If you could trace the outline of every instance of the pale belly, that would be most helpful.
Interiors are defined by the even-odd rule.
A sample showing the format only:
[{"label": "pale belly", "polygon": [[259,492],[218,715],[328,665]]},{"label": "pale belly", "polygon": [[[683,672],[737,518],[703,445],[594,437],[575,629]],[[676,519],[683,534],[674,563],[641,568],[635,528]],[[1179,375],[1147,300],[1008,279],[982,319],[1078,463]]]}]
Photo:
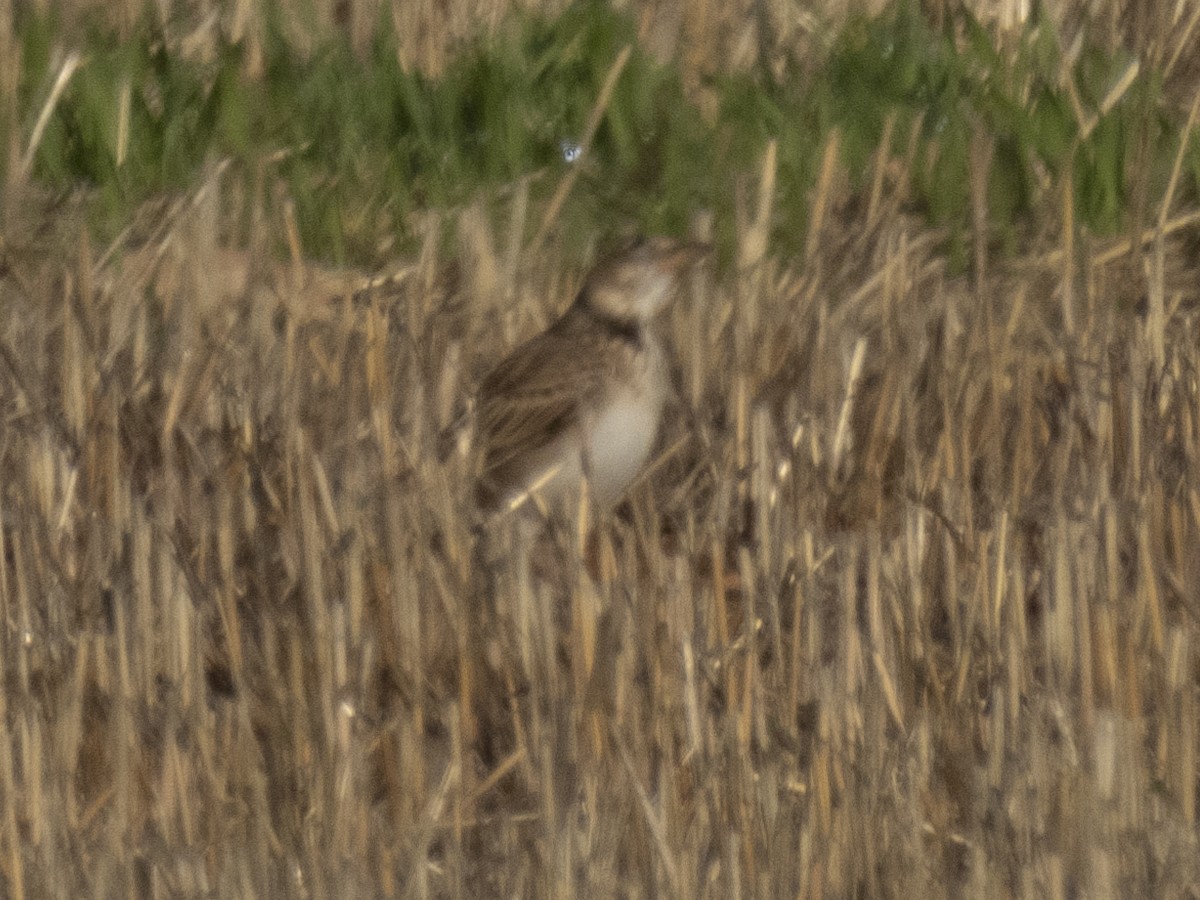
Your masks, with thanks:
[{"label": "pale belly", "polygon": [[588,472],[597,499],[603,506],[614,502],[643,468],[655,443],[662,411],[663,399],[660,391],[651,393],[628,391],[613,398],[611,403],[597,414],[591,424],[586,445]]},{"label": "pale belly", "polygon": [[524,493],[529,490],[547,499],[578,490],[586,467],[594,499],[602,508],[616,502],[645,465],[656,441],[666,394],[665,368],[658,348],[653,348],[644,368],[637,379],[610,394],[606,403],[586,417],[579,431],[544,450],[524,481],[526,490],[515,492],[510,499],[519,501]]}]

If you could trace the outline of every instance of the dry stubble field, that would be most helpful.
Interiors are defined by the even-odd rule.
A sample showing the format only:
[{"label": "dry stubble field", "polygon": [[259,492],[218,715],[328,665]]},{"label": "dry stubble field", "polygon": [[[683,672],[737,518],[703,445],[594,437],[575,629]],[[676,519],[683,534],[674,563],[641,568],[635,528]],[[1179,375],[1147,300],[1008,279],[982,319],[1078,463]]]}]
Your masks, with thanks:
[{"label": "dry stubble field", "polygon": [[872,191],[851,199],[835,165],[813,193],[814,220],[803,256],[780,256],[771,247],[773,158],[749,175],[735,259],[694,274],[670,315],[678,387],[655,463],[614,515],[574,509],[534,540],[503,523],[482,529],[471,506],[472,444],[462,416],[479,374],[565,306],[587,263],[548,245],[528,253],[520,241],[539,216],[516,190],[495,227],[476,208],[429,216],[426,246],[376,279],[255,251],[224,246],[222,227],[239,184],[216,166],[189,195],[151,206],[114,247],[94,247],[70,204],[48,208],[31,185],[7,190],[0,289],[0,660],[0,895],[10,897],[1200,897],[1200,266],[1200,216],[1174,208],[1138,234],[1102,241],[1077,236],[1067,212],[1012,259],[976,257],[971,275],[948,274],[936,234],[905,214],[905,160],[878,156]]}]

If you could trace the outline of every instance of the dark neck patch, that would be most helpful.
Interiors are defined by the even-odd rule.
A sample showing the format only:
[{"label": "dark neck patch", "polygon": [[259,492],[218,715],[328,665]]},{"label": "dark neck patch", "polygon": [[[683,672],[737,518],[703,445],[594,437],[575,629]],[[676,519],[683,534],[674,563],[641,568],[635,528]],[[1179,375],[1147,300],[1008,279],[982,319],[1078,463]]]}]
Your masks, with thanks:
[{"label": "dark neck patch", "polygon": [[638,349],[642,346],[643,336],[641,323],[636,319],[616,316],[599,309],[583,295],[578,300],[579,305],[587,315],[609,335]]}]

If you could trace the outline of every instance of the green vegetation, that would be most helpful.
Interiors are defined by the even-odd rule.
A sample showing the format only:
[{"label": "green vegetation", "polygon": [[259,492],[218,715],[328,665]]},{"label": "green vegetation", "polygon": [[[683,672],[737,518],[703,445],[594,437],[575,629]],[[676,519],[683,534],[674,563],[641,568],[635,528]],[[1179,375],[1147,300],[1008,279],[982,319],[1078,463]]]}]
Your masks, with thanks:
[{"label": "green vegetation", "polygon": [[[145,197],[186,185],[209,157],[233,157],[251,174],[269,158],[293,197],[306,250],[321,258],[376,263],[381,236],[410,240],[413,210],[448,208],[536,173],[562,174],[561,141],[577,137],[617,52],[628,43],[635,49],[604,117],[565,223],[591,234],[612,211],[650,231],[678,231],[697,207],[713,209],[731,237],[733,179],[754,170],[768,138],[779,140],[778,243],[784,249],[801,245],[821,153],[836,127],[852,188],[861,189],[889,119],[892,154],[910,153],[911,199],[934,224],[950,226],[954,255],[962,251],[971,211],[969,149],[976,133],[988,144],[988,206],[994,236],[1010,249],[1023,220],[1046,203],[1059,203],[1058,180],[1072,167],[1078,220],[1098,234],[1129,226],[1131,184],[1144,177],[1151,199],[1161,196],[1177,149],[1184,113],[1165,104],[1158,77],[1143,72],[1109,98],[1133,59],[1085,44],[1069,67],[1062,62],[1065,47],[1048,17],[1035,21],[1006,52],[965,12],[956,22],[961,34],[937,33],[910,2],[875,20],[852,20],[812,59],[786,59],[782,75],[718,74],[703,87],[717,97],[717,114],[710,122],[688,98],[675,65],[658,63],[637,46],[633,24],[603,3],[576,4],[560,17],[513,16],[495,36],[458,54],[439,78],[402,69],[392,30],[381,26],[364,59],[340,39],[302,56],[274,24],[266,28],[262,77],[248,77],[244,46],[224,43],[210,62],[184,58],[145,21],[127,41],[90,30],[82,66],[58,104],[36,154],[36,177],[62,190],[88,183],[97,191],[97,223],[106,234],[117,230]],[[21,116],[27,131],[50,91],[59,55],[53,22],[26,15],[17,25],[23,41]],[[1200,178],[1200,141],[1194,141],[1187,158],[1191,192]],[[557,178],[534,180],[535,193],[549,194]],[[1145,159],[1130,153],[1140,139],[1150,149]]]}]

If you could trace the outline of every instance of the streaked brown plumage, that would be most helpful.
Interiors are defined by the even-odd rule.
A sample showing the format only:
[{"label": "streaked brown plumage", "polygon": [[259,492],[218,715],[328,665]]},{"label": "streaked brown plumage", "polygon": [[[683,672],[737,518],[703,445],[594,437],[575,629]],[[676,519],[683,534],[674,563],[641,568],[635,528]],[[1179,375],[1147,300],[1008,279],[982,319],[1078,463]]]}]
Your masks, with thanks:
[{"label": "streaked brown plumage", "polygon": [[642,239],[594,267],[574,303],[549,329],[518,347],[485,378],[479,392],[477,433],[483,446],[483,467],[478,494],[485,508],[520,505],[532,490],[548,495],[572,488],[586,468],[596,497],[603,505],[615,501],[643,464],[653,444],[667,389],[665,356],[650,324],[671,298],[680,273],[707,248],[666,238]]}]

